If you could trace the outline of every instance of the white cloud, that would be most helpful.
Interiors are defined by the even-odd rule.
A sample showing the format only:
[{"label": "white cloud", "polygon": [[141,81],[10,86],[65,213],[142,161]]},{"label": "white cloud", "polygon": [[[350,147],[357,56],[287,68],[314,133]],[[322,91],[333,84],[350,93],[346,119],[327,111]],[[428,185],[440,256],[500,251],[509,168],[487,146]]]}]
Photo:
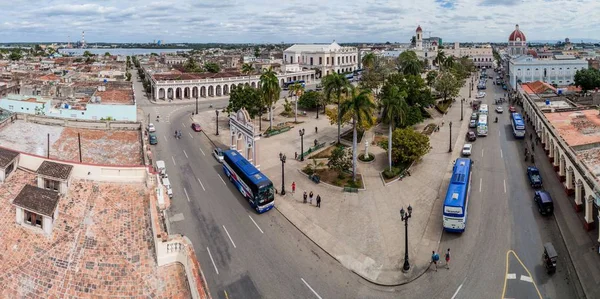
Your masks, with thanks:
[{"label": "white cloud", "polygon": [[102,2],[86,0],[30,0],[11,3],[0,1],[0,8],[3,12],[3,19],[0,25],[0,42],[23,41],[66,41],[70,35],[72,41],[79,38],[81,31],[86,31],[86,41],[130,42],[146,42],[158,39],[175,42],[329,42],[334,39],[340,42],[400,41],[405,43],[412,36],[417,25],[422,25],[425,35],[439,36],[446,41],[505,41],[517,22],[529,40],[541,39],[588,38],[600,39],[600,33],[593,28],[600,28],[600,0],[572,0],[419,0],[289,0],[285,1],[265,0],[182,0],[151,2],[140,0],[107,0]]}]

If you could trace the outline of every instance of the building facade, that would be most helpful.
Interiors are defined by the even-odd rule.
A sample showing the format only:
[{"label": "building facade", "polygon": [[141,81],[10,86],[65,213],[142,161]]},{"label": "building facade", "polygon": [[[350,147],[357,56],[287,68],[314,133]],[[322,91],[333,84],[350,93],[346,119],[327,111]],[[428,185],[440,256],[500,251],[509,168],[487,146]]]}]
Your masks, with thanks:
[{"label": "building facade", "polygon": [[526,38],[523,32],[519,30],[519,25],[517,24],[514,31],[510,34],[508,42],[508,55],[512,56],[527,55],[527,47]]},{"label": "building facade", "polygon": [[492,68],[494,65],[493,49],[489,45],[477,47],[467,47],[461,48],[459,43],[457,41],[452,48],[446,48],[443,50],[446,55],[453,56],[457,58],[468,57],[473,61],[474,65],[478,68],[486,67],[487,68]]},{"label": "building facade", "polygon": [[587,60],[577,59],[573,56],[556,55],[554,59],[548,60],[541,60],[528,56],[521,56],[510,59],[508,69],[509,81],[511,86],[517,86],[518,82],[526,83],[527,82],[542,81],[551,84],[555,84],[559,86],[565,86],[574,83],[574,79],[575,73],[579,70],[588,68]]},{"label": "building facade", "polygon": [[284,64],[299,64],[302,69],[316,69],[320,70],[321,75],[325,76],[332,73],[344,73],[354,71],[358,69],[359,61],[358,49],[354,47],[342,47],[334,41],[332,44],[296,44],[283,51],[283,60]]}]

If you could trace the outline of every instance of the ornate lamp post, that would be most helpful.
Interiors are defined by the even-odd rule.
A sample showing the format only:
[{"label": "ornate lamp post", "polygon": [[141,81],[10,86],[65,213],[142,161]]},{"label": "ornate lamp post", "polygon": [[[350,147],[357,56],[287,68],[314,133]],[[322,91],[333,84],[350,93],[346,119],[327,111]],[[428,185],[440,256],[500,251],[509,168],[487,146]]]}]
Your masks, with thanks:
[{"label": "ornate lamp post", "polygon": [[470,83],[469,94],[469,98],[471,98],[471,93],[473,85],[473,82]]},{"label": "ornate lamp post", "polygon": [[195,113],[197,116],[198,112],[198,96],[197,94],[195,100],[196,98],[196,108],[195,111],[196,109]]},{"label": "ornate lamp post", "polygon": [[280,160],[282,164],[282,181],[281,194],[282,196],[285,195],[286,191],[285,190],[285,183],[284,178],[285,180],[284,171],[284,166],[286,162],[286,156],[280,152],[279,155]]},{"label": "ornate lamp post", "polygon": [[463,121],[464,114],[463,111],[463,105],[465,101],[465,100],[463,97],[461,100],[461,119],[459,120]]},{"label": "ornate lamp post", "polygon": [[301,138],[301,148],[300,161],[304,161],[303,143],[303,137],[305,133],[305,129],[304,128],[299,130],[299,135]]},{"label": "ornate lamp post", "polygon": [[449,148],[448,152],[452,152],[452,143],[451,139],[452,133],[451,135],[452,131],[452,122],[449,122]]},{"label": "ornate lamp post", "polygon": [[216,116],[216,135],[219,135],[219,131],[218,122],[219,111],[217,110],[215,110]]},{"label": "ornate lamp post", "polygon": [[408,219],[411,218],[412,211],[412,207],[409,205],[406,213],[403,207],[400,211],[401,217],[401,222],[402,220],[405,224],[405,254],[403,267],[403,271],[406,272],[410,269],[410,266],[408,252]]}]

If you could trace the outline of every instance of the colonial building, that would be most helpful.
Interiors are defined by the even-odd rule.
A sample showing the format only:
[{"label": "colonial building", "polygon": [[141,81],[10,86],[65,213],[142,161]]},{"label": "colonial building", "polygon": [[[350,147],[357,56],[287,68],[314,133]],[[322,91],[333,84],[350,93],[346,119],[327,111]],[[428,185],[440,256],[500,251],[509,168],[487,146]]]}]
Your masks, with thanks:
[{"label": "colonial building", "polygon": [[423,31],[419,24],[416,30],[415,40],[415,44],[414,48],[410,49],[416,53],[417,57],[424,60],[428,60],[428,65],[433,65],[433,62],[437,56],[438,48],[439,45],[437,41],[434,40],[430,42],[424,43],[423,35]]},{"label": "colonial building", "polygon": [[354,47],[343,47],[334,41],[332,44],[296,44],[283,51],[283,60],[284,64],[298,64],[303,69],[315,69],[319,70],[321,75],[325,76],[332,73],[342,73],[351,72],[358,69],[359,61],[358,49]]},{"label": "colonial building", "polygon": [[587,60],[577,59],[573,56],[567,55],[555,55],[553,59],[547,60],[537,59],[530,56],[521,56],[513,58],[509,61],[509,81],[511,86],[516,86],[518,82],[527,82],[542,81],[551,84],[555,84],[559,86],[565,86],[574,83],[574,77],[577,70],[585,69],[589,68]]},{"label": "colonial building", "polygon": [[483,68],[481,67],[492,68],[494,65],[494,60],[492,47],[488,45],[481,46],[475,47],[467,47],[461,48],[459,43],[455,41],[453,47],[448,47],[443,50],[446,55],[457,57],[455,58],[469,57],[477,68]]},{"label": "colonial building", "polygon": [[526,38],[523,32],[519,30],[519,25],[517,24],[514,31],[510,34],[508,42],[508,54],[512,56],[527,55],[527,47]]}]

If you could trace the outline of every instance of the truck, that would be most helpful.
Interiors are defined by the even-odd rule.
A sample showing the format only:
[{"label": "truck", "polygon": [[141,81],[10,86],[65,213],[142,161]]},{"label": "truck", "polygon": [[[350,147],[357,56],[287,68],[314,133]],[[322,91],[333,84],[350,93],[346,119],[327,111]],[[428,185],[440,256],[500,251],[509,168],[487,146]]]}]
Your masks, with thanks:
[{"label": "truck", "polygon": [[542,186],[542,178],[539,171],[537,167],[532,166],[528,166],[527,169],[527,176],[529,180],[530,184],[533,188],[541,188]]}]

